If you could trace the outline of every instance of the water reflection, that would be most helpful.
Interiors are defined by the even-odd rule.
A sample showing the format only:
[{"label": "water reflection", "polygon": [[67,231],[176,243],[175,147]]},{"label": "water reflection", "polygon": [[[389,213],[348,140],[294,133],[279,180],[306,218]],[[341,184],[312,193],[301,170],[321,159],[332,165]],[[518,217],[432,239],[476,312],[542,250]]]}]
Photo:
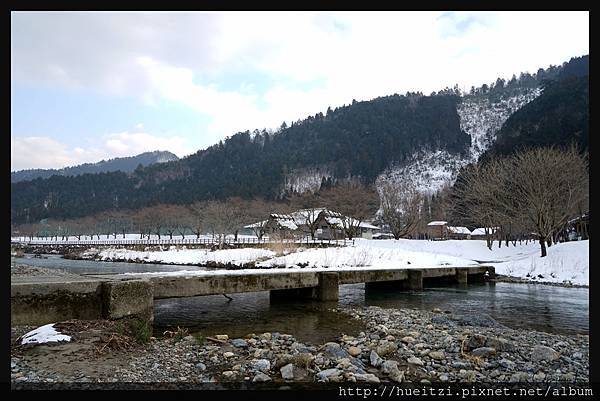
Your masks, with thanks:
[{"label": "water reflection", "polygon": [[[341,285],[339,305],[373,305],[389,308],[415,308],[425,310],[436,308],[462,313],[486,313],[506,326],[567,334],[589,334],[589,288],[568,288],[531,284],[491,283],[477,283],[466,286],[452,285],[434,286],[426,284],[425,290],[418,292],[404,292],[377,290],[365,292],[364,284]],[[303,302],[271,303],[268,292],[231,294],[232,302],[222,296],[212,296],[159,300],[155,301],[155,323],[158,331],[167,326],[185,326],[208,335],[227,333],[232,336],[242,336],[254,332],[278,331],[292,333],[301,341],[318,342],[332,340],[343,333],[355,336],[362,328],[361,323],[330,310],[337,307],[338,303]],[[167,271],[202,269],[202,267],[67,260],[54,255],[46,259],[14,258],[16,262],[51,268],[62,268],[79,274]]]}]

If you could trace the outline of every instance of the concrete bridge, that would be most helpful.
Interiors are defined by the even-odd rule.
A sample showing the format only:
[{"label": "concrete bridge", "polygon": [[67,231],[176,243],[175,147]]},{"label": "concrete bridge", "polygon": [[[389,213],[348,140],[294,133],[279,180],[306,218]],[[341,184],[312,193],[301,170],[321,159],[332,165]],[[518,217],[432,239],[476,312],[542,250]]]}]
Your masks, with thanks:
[{"label": "concrete bridge", "polygon": [[271,271],[243,272],[230,271],[225,274],[215,272],[198,275],[166,276],[141,275],[104,275],[42,276],[11,278],[11,323],[37,325],[70,319],[118,319],[128,316],[140,317],[148,321],[153,321],[153,304],[155,299],[186,297],[265,291],[270,291],[271,299],[310,299],[322,301],[337,301],[339,296],[339,285],[365,283],[367,292],[383,289],[412,290],[422,290],[424,283],[444,281],[465,284],[474,281],[484,281],[486,276],[492,280],[496,277],[492,266],[471,266],[467,267],[447,267],[419,268],[310,271],[312,270],[288,272],[277,269]]}]

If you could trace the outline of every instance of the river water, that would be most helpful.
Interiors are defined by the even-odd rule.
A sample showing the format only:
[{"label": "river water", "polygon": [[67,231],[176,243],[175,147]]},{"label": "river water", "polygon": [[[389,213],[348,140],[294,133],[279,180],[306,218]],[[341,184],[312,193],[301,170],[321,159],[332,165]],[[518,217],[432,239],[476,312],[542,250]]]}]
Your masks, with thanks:
[{"label": "river water", "polygon": [[[562,334],[589,334],[589,288],[567,288],[536,284],[499,283],[471,284],[465,287],[454,285],[427,287],[418,292],[376,291],[365,295],[364,284],[341,285],[339,305],[372,305],[388,308],[414,308],[429,311],[434,308],[455,313],[486,314],[508,327],[529,329]],[[233,337],[242,337],[249,333],[278,332],[292,334],[301,341],[315,343],[333,340],[341,334],[356,335],[362,328],[360,323],[334,311],[339,303],[305,302],[269,302],[269,292],[229,294],[232,300],[220,295],[188,298],[156,300],[155,305],[155,330],[159,334],[171,327],[181,326],[204,335],[226,333]],[[69,260],[53,255],[47,259],[31,258],[12,258],[18,263],[51,268],[59,268],[79,274],[170,271],[204,269],[200,267]]]}]

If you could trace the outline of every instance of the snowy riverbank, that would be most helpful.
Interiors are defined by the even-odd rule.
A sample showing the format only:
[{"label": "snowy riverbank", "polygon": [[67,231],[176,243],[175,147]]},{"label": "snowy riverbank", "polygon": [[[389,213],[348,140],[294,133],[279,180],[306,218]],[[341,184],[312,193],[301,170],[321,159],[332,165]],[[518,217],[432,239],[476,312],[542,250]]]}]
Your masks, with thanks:
[{"label": "snowy riverbank", "polygon": [[[356,239],[355,244],[344,247],[306,248],[296,245],[287,248],[282,244],[278,254],[274,250],[259,248],[228,249],[211,251],[207,249],[189,249],[179,246],[171,246],[169,250],[159,251],[152,250],[137,251],[121,248],[108,248],[97,252],[96,259],[106,261],[122,261],[186,265],[252,267],[265,272],[278,270],[282,268],[297,270],[308,268],[319,270],[328,270],[410,268],[469,266],[481,264],[494,266],[498,275],[503,275],[533,282],[589,286],[589,240],[556,244],[548,249],[548,257],[540,258],[539,244],[532,242],[501,247],[495,242],[492,250],[488,249],[484,240],[460,240],[438,241],[416,240],[376,240]],[[184,271],[152,274],[189,275],[206,275],[206,271]],[[219,271],[226,275],[228,270],[211,270],[212,274]],[[236,270],[242,272],[250,269]]]}]

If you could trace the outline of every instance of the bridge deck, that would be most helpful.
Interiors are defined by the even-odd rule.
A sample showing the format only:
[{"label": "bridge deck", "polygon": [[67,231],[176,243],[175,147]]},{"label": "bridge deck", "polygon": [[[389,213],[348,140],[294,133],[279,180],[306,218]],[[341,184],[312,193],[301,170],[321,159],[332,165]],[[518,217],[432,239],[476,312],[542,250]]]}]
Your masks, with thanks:
[{"label": "bridge deck", "polygon": [[[252,273],[231,271],[226,274],[219,273],[211,274],[207,272],[201,275],[163,276],[143,275],[94,274],[75,278],[62,279],[59,275],[51,278],[38,277],[20,278],[16,280],[11,280],[11,296],[21,296],[36,293],[47,293],[53,290],[68,290],[72,288],[76,293],[78,288],[84,288],[88,291],[94,286],[106,281],[149,280],[153,287],[155,299],[177,297],[185,297],[231,293],[251,292],[315,287],[319,286],[319,276],[324,271],[307,271],[299,272],[273,271]],[[421,271],[423,279],[442,277],[455,277],[457,270],[466,270],[468,275],[483,274],[489,270],[489,266],[470,266],[468,267],[438,267],[418,269],[397,269],[331,270],[326,273],[338,273],[338,284],[349,284],[407,280],[410,271]]]}]

